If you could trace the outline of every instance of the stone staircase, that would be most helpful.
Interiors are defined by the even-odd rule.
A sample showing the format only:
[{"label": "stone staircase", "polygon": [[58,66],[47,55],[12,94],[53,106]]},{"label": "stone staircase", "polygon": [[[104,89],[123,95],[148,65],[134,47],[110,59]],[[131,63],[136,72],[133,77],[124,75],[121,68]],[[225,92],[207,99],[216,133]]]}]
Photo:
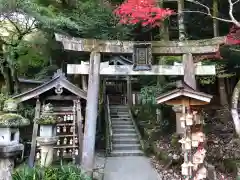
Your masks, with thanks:
[{"label": "stone staircase", "polygon": [[141,156],[144,154],[141,148],[139,140],[134,126],[131,119],[130,118],[128,110],[128,107],[123,105],[110,105],[110,115],[112,124],[113,138],[113,146],[111,154],[111,156]]}]

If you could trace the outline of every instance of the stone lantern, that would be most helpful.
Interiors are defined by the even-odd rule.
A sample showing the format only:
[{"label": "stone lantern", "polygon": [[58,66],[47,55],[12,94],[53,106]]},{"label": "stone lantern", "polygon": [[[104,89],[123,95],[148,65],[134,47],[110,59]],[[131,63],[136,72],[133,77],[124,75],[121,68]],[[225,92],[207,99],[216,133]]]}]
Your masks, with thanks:
[{"label": "stone lantern", "polygon": [[36,123],[40,125],[40,130],[39,137],[37,137],[37,142],[39,143],[41,151],[41,156],[40,154],[41,160],[41,166],[48,166],[52,164],[54,152],[54,148],[53,148],[56,143],[58,139],[58,138],[56,135],[56,129],[57,117],[53,115],[53,108],[51,104],[47,104],[43,106],[42,114],[40,117],[40,118],[35,119]]},{"label": "stone lantern", "polygon": [[11,99],[5,101],[3,111],[0,116],[0,177],[1,177],[5,180],[10,180],[11,178],[11,173],[14,166],[14,160],[16,156],[22,153],[23,153],[24,145],[19,143],[20,134],[19,132],[19,128],[23,126],[26,126],[30,124],[29,120],[16,113],[17,109],[17,102]]}]

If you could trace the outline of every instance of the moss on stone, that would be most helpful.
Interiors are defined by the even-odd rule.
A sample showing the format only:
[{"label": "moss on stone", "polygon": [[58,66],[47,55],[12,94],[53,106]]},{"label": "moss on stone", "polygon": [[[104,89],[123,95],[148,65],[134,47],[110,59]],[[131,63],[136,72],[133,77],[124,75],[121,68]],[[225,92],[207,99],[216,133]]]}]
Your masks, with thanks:
[{"label": "moss on stone", "polygon": [[30,121],[27,119],[18,114],[12,113],[8,113],[0,115],[0,127],[19,127],[26,126],[30,124]]},{"label": "moss on stone", "polygon": [[[13,112],[17,111],[18,101],[14,99],[8,98],[10,99],[5,100],[4,104],[3,111],[8,112]],[[11,108],[11,106],[12,104],[13,106]],[[11,105],[9,106],[10,103]]]},{"label": "moss on stone", "polygon": [[56,116],[50,115],[45,115],[43,116],[39,117],[41,118],[36,118],[35,121],[37,124],[43,125],[47,125],[56,124],[57,123],[57,119]]}]

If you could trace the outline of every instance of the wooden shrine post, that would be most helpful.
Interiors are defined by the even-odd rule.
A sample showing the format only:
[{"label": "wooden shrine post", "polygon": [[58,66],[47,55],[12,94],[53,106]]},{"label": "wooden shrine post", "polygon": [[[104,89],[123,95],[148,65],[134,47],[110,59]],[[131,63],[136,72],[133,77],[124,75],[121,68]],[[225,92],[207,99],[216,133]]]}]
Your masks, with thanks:
[{"label": "wooden shrine post", "polygon": [[[30,155],[28,161],[28,166],[32,168],[34,165],[35,158],[36,146],[36,141],[38,130],[38,125],[34,120],[33,130],[32,137],[31,146]],[[39,118],[40,116],[40,110],[41,104],[38,98],[36,101],[35,113],[35,117],[33,118]]]},{"label": "wooden shrine post", "polygon": [[83,119],[82,118],[81,107],[81,103],[80,98],[78,101],[77,99],[76,106],[77,114],[76,112],[77,118],[77,123],[78,135],[79,147],[78,145],[79,151],[79,153],[77,161],[76,161],[78,165],[81,165],[82,157],[82,153],[83,137],[83,128],[82,123]]},{"label": "wooden shrine post", "polygon": [[92,52],[91,55],[90,62],[88,87],[87,96],[86,115],[83,144],[82,165],[83,169],[87,172],[88,175],[92,176],[94,166],[95,144],[96,126],[97,122],[98,108],[98,101],[99,89],[100,77],[99,72],[100,74],[100,58],[101,56],[99,52]]},{"label": "wooden shrine post", "polygon": [[131,80],[131,76],[127,76],[127,102],[130,107],[132,106],[132,87]]}]

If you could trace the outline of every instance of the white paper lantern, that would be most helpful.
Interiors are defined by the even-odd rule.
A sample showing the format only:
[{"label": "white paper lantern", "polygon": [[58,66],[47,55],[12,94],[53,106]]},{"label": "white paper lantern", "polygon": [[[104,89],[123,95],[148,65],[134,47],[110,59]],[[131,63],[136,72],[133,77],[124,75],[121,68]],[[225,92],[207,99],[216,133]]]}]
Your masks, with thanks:
[{"label": "white paper lantern", "polygon": [[78,155],[78,149],[75,149],[75,155]]},{"label": "white paper lantern", "polygon": [[60,150],[58,148],[57,152],[57,156],[60,156]]},{"label": "white paper lantern", "polygon": [[57,133],[60,133],[60,127],[58,125],[57,129]]},{"label": "white paper lantern", "polygon": [[202,164],[204,160],[205,156],[205,155],[204,151],[200,150],[201,151],[198,151],[194,154],[193,159],[193,163],[196,164]]},{"label": "white paper lantern", "polygon": [[186,127],[185,123],[185,119],[186,118],[182,117],[180,119],[180,125],[183,129],[184,128]]},{"label": "white paper lantern", "polygon": [[36,157],[36,159],[40,159],[40,154],[41,153],[37,152]]},{"label": "white paper lantern", "polygon": [[193,125],[193,116],[190,114],[189,113],[186,117],[186,125],[190,126]]},{"label": "white paper lantern", "polygon": [[72,126],[71,125],[70,132],[72,133],[74,131],[74,127]]},{"label": "white paper lantern", "polygon": [[181,170],[182,175],[188,176],[189,175],[188,168],[188,164],[184,162],[181,166],[181,168],[182,172]]},{"label": "white paper lantern", "polygon": [[63,132],[66,132],[67,129],[65,125],[63,128]]},{"label": "white paper lantern", "polygon": [[187,164],[189,168],[194,167],[194,165],[190,160]]},{"label": "white paper lantern", "polygon": [[71,116],[69,114],[67,117],[67,121],[71,121]]},{"label": "white paper lantern", "polygon": [[191,148],[191,140],[187,137],[185,140],[185,148],[186,150],[190,150]]},{"label": "white paper lantern", "polygon": [[198,147],[199,143],[199,138],[197,133],[192,133],[192,147]]},{"label": "white paper lantern", "polygon": [[67,138],[65,136],[63,143],[63,144],[67,144]]},{"label": "white paper lantern", "polygon": [[73,143],[73,139],[71,138],[69,142],[70,145],[74,144]]},{"label": "white paper lantern", "polygon": [[66,156],[66,149],[64,149],[63,152],[63,156]]},{"label": "white paper lantern", "polygon": [[205,140],[205,134],[202,132],[198,132],[197,135],[199,139],[199,142],[204,142]]}]

